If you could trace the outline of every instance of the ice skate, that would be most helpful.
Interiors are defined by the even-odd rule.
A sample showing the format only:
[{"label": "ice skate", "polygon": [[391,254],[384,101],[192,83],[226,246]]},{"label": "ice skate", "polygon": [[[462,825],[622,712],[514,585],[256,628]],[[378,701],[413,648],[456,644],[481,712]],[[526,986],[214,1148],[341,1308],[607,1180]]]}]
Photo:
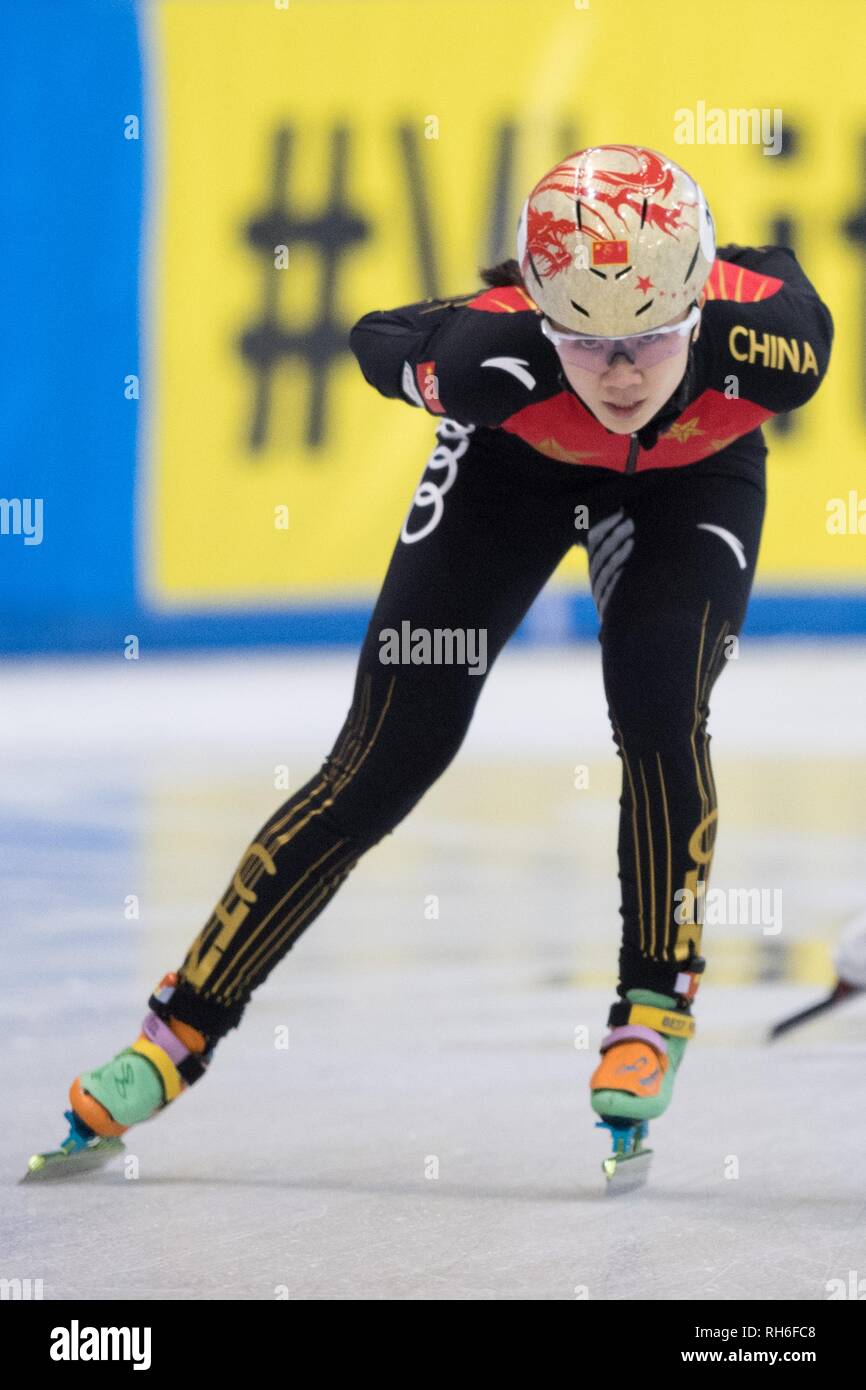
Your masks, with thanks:
[{"label": "ice skate", "polygon": [[125,1149],[121,1137],[131,1126],[145,1122],[169,1104],[205,1072],[213,1051],[199,1031],[171,1016],[170,1001],[178,980],[174,971],[165,976],[151,998],[140,1036],[105,1065],[80,1073],[68,1090],[71,1109],[63,1113],[70,1126],[69,1134],[58,1149],[31,1156],[25,1179],[66,1177],[99,1168]]},{"label": "ice skate", "polygon": [[596,1126],[610,1131],[613,1149],[602,1165],[610,1191],[628,1190],[646,1181],[653,1151],[645,1146],[649,1121],[663,1114],[671,1102],[675,1078],[694,1026],[687,996],[677,997],[640,989],[628,990],[626,1001],[613,1005],[608,1022],[614,1025],[601,1044],[602,1057],[590,1081],[592,1109],[601,1117]]}]

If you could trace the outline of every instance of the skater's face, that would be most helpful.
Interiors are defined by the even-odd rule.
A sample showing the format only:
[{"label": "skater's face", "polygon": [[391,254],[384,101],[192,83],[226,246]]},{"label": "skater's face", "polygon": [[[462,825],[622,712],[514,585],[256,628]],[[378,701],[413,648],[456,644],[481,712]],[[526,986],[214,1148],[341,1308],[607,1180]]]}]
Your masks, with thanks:
[{"label": "skater's face", "polygon": [[[558,351],[563,373],[576,393],[605,427],[613,433],[629,434],[638,430],[652,418],[679,386],[686,369],[690,344],[697,339],[700,328],[699,317],[689,333],[666,335],[664,349],[672,349],[661,361],[642,365],[639,360],[631,360],[626,350],[614,352],[601,371],[587,369],[567,359],[567,351]],[[693,311],[689,308],[669,322],[673,324],[684,323]],[[568,331],[554,320],[549,320],[550,327],[559,332]]]}]

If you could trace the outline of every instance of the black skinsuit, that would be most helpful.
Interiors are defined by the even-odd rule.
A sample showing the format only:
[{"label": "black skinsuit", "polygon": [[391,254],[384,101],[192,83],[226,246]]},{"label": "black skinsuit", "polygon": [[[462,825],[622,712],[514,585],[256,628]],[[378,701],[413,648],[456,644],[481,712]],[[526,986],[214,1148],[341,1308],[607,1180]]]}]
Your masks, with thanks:
[{"label": "black skinsuit", "polygon": [[[343,728],[319,772],[273,815],[244,854],[235,876],[185,959],[170,1011],[217,1039],[237,1024],[251,994],[326,905],[361,855],[398,824],[452,760],[465,735],[488,670],[569,547],[585,544],[598,611],[605,691],[623,770],[619,840],[623,927],[619,992],[638,986],[671,994],[676,977],[700,951],[700,926],[674,917],[678,891],[707,881],[716,829],[716,800],[706,729],[709,694],[743,622],[757,558],[765,500],[763,420],[806,403],[827,371],[833,321],[791,253],[783,248],[721,248],[709,279],[700,333],[679,389],[653,420],[633,436],[609,433],[582,403],[562,375],[556,351],[540,332],[536,307],[520,287],[489,288],[451,301],[434,300],[362,317],[349,340],[366,379],[380,391],[440,417],[438,438],[396,547],[360,656],[354,697]],[[407,630],[484,632],[486,664],[389,664],[382,660],[383,632]]]}]

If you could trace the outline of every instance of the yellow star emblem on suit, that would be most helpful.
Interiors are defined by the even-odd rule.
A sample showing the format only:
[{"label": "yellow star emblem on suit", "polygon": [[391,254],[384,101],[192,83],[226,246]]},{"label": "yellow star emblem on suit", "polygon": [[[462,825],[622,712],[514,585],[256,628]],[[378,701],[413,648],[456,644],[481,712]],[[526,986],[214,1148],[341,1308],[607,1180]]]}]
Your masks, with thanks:
[{"label": "yellow star emblem on suit", "polygon": [[583,452],[566,450],[556,439],[548,437],[534,445],[538,450],[559,461],[575,463],[580,463],[587,459],[597,456],[597,451],[589,451]]},{"label": "yellow star emblem on suit", "polygon": [[713,451],[720,451],[730,445],[738,436],[734,435],[721,439],[715,439],[711,440]]},{"label": "yellow star emblem on suit", "polygon": [[699,417],[696,416],[681,423],[674,423],[661,438],[672,438],[677,442],[681,444],[696,436],[703,435],[704,431],[699,428]]}]

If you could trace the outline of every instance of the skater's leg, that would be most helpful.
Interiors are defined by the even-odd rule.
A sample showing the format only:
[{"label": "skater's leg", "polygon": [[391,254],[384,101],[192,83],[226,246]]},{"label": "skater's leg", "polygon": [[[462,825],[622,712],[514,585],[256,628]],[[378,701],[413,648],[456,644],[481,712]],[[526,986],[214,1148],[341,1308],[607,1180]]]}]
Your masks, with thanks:
[{"label": "skater's leg", "polygon": [[[316,774],[268,820],[250,844],[218,905],[187,953],[178,978],[151,1005],[163,1026],[205,1040],[208,1051],[240,1018],[250,996],[330,900],[362,854],[398,824],[452,760],[464,737],[489,667],[576,536],[568,489],[574,476],[567,465],[544,461],[530,470],[471,438],[471,432],[446,422],[397,546],[361,652],[351,708],[335,745]],[[388,634],[431,634],[428,665],[404,658],[425,654],[411,641],[401,649]],[[90,1076],[105,1110],[112,1111],[105,1094],[117,1070],[111,1064]],[[133,1111],[125,1106],[125,1124]]]},{"label": "skater's leg", "polygon": [[601,635],[605,692],[623,774],[618,848],[622,891],[623,942],[620,963],[620,994],[634,986],[670,991],[683,962],[701,951],[700,923],[677,922],[674,914],[709,876],[718,815],[707,728],[710,691],[734,648],[731,641],[741,630],[756,563],[764,505],[763,489],[743,478],[693,475],[680,469],[678,478],[662,475],[625,509],[632,545],[604,611]]},{"label": "skater's leg", "polygon": [[[251,994],[328,903],[360,857],[406,816],[452,760],[463,740],[491,664],[576,536],[567,488],[573,479],[566,465],[539,468],[529,497],[525,473],[458,428],[446,426],[420,489],[421,505],[413,506],[395,551],[361,651],[352,705],[340,735],[318,773],[267,821],[247,850],[230,885],[186,957],[174,1003],[179,1016],[217,1036],[236,1024]],[[394,649],[386,650],[384,635],[438,631],[456,634],[468,659],[449,664],[393,663]],[[441,503],[427,503],[432,483],[438,486]],[[452,482],[445,489],[443,463]]]},{"label": "skater's leg", "polygon": [[[699,903],[710,873],[718,814],[707,727],[710,691],[732,652],[744,618],[757,557],[764,506],[763,483],[697,469],[647,476],[624,503],[621,514],[590,537],[590,562],[596,578],[610,557],[601,633],[605,690],[622,769],[618,850],[621,880],[623,932],[619,966],[619,996],[609,1018],[628,1056],[637,1083],[657,1081],[657,1113],[667,1105],[675,1071],[693,1026],[687,1003],[703,967]],[[667,1050],[657,1057],[645,1047],[646,1037],[627,1028],[646,1026],[667,1036]],[[626,1053],[607,1056],[594,1079],[594,1087],[607,1087]],[[610,538],[607,555],[600,547]]]}]

